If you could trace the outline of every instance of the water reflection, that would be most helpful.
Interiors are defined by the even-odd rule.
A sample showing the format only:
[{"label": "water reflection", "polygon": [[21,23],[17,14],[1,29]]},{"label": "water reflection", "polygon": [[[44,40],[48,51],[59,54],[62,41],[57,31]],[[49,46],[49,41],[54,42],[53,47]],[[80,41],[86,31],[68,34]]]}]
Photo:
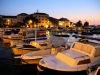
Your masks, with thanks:
[{"label": "water reflection", "polygon": [[7,64],[12,64],[13,62],[12,51],[9,44],[3,44],[0,40],[0,65]]},{"label": "water reflection", "polygon": [[2,43],[4,48],[10,48],[10,43]]}]

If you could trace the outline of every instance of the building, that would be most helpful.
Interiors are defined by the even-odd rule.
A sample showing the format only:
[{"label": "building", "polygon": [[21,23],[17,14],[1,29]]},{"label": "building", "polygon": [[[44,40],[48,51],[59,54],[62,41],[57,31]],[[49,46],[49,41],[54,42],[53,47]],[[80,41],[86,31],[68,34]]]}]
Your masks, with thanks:
[{"label": "building", "polygon": [[57,26],[58,26],[58,19],[57,19],[53,17],[49,17],[49,25],[50,27]]},{"label": "building", "polygon": [[75,23],[71,22],[70,21],[70,26],[68,27],[75,27],[77,25]]},{"label": "building", "polygon": [[34,16],[37,20],[38,18],[39,23],[38,21],[38,26],[40,26],[47,27],[49,23],[48,24],[49,20],[49,15],[45,13],[41,13],[37,11],[37,12],[33,14],[33,18]]},{"label": "building", "polygon": [[17,15],[17,22],[19,22],[23,23],[23,19],[29,15],[25,13],[21,13]]},{"label": "building", "polygon": [[13,25],[17,23],[17,16],[2,16],[3,22],[3,24],[8,25]]},{"label": "building", "polygon": [[64,18],[60,18],[58,21],[60,27],[63,27],[70,26],[70,21],[68,19]]}]

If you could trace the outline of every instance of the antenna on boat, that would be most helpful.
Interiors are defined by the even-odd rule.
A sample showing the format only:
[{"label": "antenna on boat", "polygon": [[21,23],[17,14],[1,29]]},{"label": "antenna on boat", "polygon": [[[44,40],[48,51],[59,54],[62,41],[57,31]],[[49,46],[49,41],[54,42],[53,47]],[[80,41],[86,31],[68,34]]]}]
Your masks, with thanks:
[{"label": "antenna on boat", "polygon": [[34,28],[35,32],[35,41],[36,43],[37,34],[37,30],[40,30],[38,28]]}]

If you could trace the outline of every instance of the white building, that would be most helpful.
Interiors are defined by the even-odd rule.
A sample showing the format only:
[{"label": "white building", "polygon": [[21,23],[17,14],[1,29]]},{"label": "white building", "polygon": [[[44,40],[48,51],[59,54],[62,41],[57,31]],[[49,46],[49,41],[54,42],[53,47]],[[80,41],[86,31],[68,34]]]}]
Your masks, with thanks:
[{"label": "white building", "polygon": [[37,20],[38,18],[39,24],[38,22],[38,26],[42,26],[46,27],[47,24],[48,26],[49,19],[49,15],[45,13],[41,13],[37,11],[37,12],[33,14],[33,18],[34,16]]}]

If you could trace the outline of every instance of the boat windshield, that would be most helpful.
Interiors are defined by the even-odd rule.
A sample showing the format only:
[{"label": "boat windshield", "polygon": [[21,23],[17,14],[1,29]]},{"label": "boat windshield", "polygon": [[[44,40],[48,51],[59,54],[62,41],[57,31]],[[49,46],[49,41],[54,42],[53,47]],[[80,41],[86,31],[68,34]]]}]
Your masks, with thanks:
[{"label": "boat windshield", "polygon": [[85,44],[78,43],[74,43],[72,47],[73,50],[76,50],[89,55],[90,54],[92,53],[93,47]]},{"label": "boat windshield", "polygon": [[84,45],[83,44],[80,50],[81,51],[85,52],[86,53],[91,54],[92,50],[92,47]]},{"label": "boat windshield", "polygon": [[47,46],[47,44],[45,43],[41,44],[38,44],[42,46]]}]

